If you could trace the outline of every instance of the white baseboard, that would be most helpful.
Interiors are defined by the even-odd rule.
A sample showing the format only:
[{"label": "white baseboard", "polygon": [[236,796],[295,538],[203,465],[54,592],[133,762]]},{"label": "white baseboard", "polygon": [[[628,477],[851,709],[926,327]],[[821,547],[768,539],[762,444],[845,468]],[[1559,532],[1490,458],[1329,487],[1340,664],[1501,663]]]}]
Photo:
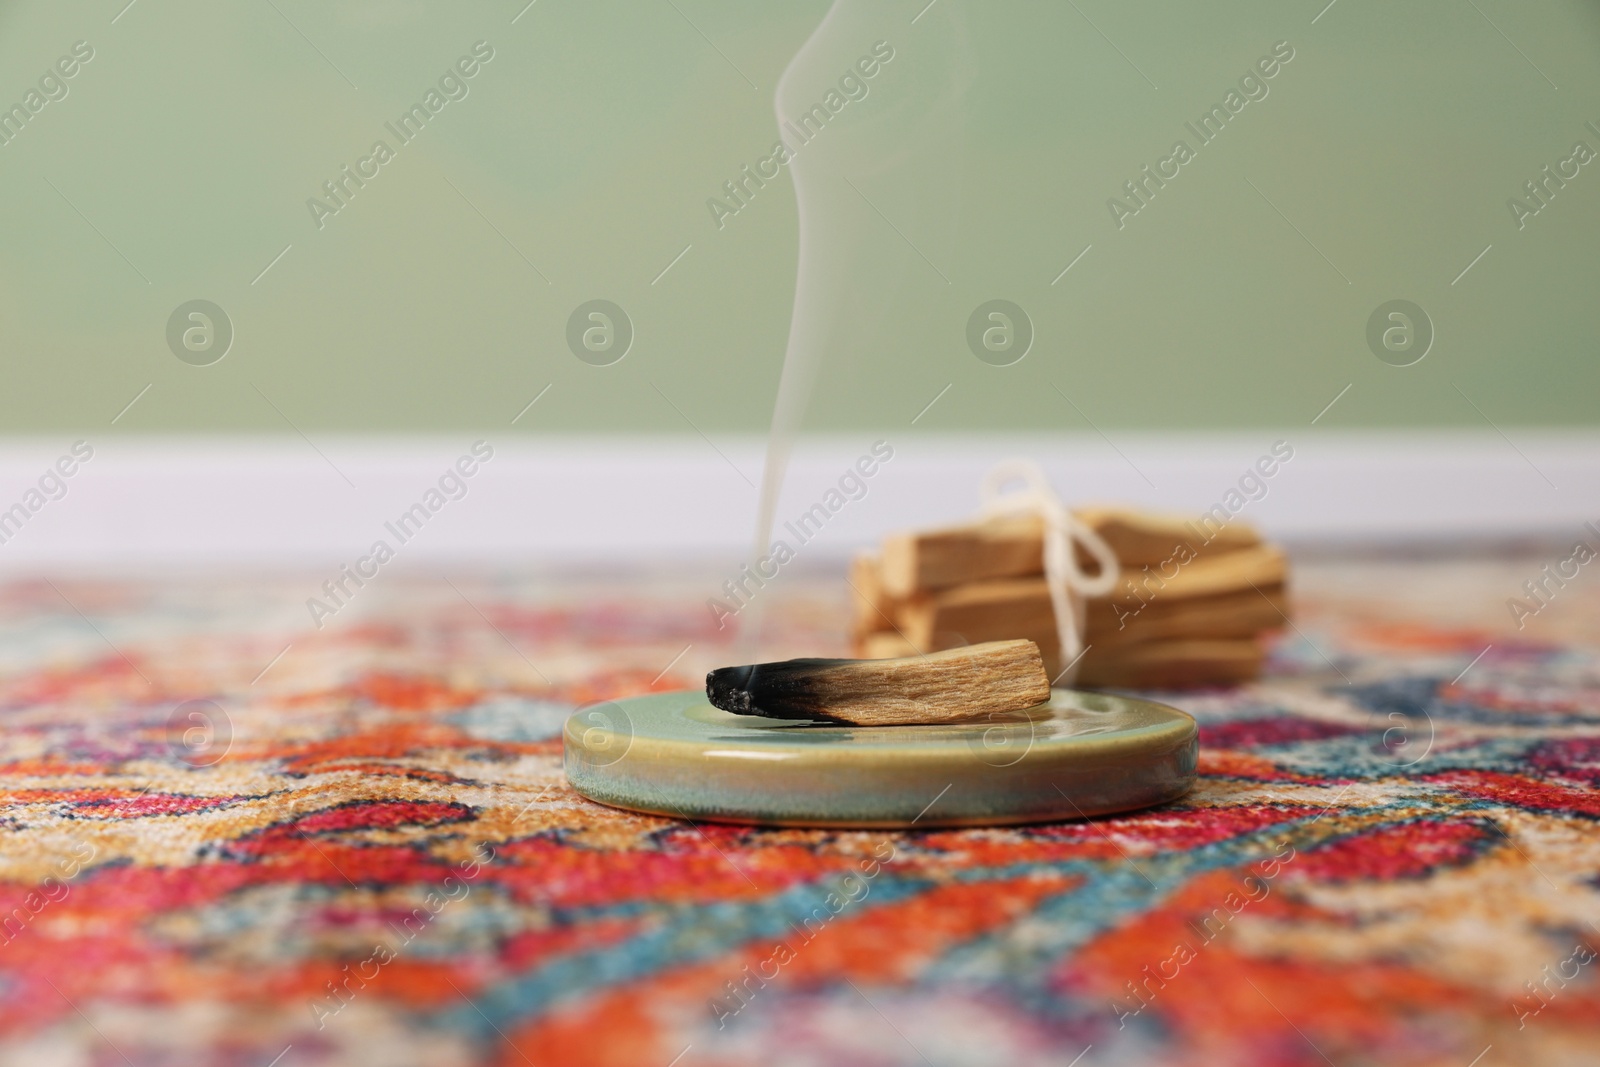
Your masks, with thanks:
[{"label": "white baseboard", "polygon": [[[764,451],[759,437],[493,439],[494,456],[467,483],[467,495],[444,506],[402,547],[384,525],[420,499],[475,438],[474,437],[328,438],[109,438],[91,442],[95,454],[69,479],[59,500],[26,494],[73,440],[0,439],[0,568],[87,567],[178,564],[327,565],[354,560],[381,537],[411,560],[497,562],[645,559],[692,555],[738,557],[751,543]],[[907,436],[889,441],[894,453],[866,482],[867,494],[840,507],[804,552],[821,559],[876,540],[889,530],[957,521],[975,511],[979,478],[996,460],[1021,454],[1038,458],[1068,502],[1121,501],[1194,515],[1218,502],[1277,440],[1287,438],[1294,455],[1267,480],[1265,497],[1245,503],[1239,516],[1286,540],[1462,538],[1579,533],[1585,521],[1600,522],[1600,432],[1511,431],[1508,439],[1495,432],[1115,435],[1115,447],[1099,436]],[[807,439],[797,447],[777,512],[780,527],[817,502],[874,443],[866,436]],[[43,505],[6,525],[5,509],[41,501]]]}]

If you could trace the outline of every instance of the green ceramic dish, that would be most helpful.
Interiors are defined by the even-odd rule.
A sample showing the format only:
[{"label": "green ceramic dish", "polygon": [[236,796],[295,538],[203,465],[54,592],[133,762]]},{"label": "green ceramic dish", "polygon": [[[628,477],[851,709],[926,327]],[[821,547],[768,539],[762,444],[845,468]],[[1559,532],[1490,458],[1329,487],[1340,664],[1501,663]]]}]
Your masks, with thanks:
[{"label": "green ceramic dish", "polygon": [[1082,818],[1165,803],[1187,792],[1196,776],[1197,726],[1192,717],[1172,707],[1127,697],[1057,689],[1046,704],[984,722],[934,726],[850,727],[732,715],[710,706],[702,690],[686,690],[599,704],[577,711],[566,721],[563,740],[566,775],[579,793],[602,804],[652,814],[692,819],[778,826],[917,828],[1017,824]]}]

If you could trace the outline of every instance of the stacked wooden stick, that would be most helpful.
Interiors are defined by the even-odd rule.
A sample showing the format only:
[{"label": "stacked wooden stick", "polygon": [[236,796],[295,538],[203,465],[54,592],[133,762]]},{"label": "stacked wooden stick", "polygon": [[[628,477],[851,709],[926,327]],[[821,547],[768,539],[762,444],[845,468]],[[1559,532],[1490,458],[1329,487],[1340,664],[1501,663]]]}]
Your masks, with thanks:
[{"label": "stacked wooden stick", "polygon": [[[1078,663],[1075,685],[1136,688],[1181,688],[1235,684],[1258,677],[1264,656],[1260,635],[1288,624],[1285,553],[1242,522],[1195,521],[1121,509],[1095,508],[1074,511],[1075,516],[1103,537],[1118,557],[1122,573],[1110,595],[1088,601],[1084,643],[1088,646]],[[1050,594],[1044,577],[1042,520],[1030,518],[993,520],[949,528],[894,535],[885,540],[878,555],[858,555],[849,571],[854,600],[853,634],[858,658],[900,657],[995,640],[1028,638],[1040,645],[1052,680],[1068,665],[1062,661]],[[1092,573],[1094,564],[1079,550],[1079,564]]]}]

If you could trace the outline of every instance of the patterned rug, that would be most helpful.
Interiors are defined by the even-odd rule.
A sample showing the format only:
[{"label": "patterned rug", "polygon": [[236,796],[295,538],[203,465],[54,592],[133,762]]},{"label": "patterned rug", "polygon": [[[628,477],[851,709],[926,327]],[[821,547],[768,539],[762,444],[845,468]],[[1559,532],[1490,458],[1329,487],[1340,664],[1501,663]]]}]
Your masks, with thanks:
[{"label": "patterned rug", "polygon": [[[573,707],[621,695],[693,685],[735,649],[703,608],[717,576],[671,571],[586,576],[383,573],[317,631],[303,606],[322,577],[15,581],[0,588],[0,914],[0,1064],[9,1065],[737,1065],[1406,1065],[1593,1064],[1600,1055],[1600,657],[1600,587],[1580,576],[1515,628],[1506,603],[1547,559],[1307,561],[1297,571],[1297,625],[1276,645],[1269,679],[1239,691],[1166,696],[1202,721],[1201,783],[1181,804],[1116,818],[1015,829],[897,833],[762,830],[639,817],[588,803],[564,785],[558,728]],[[764,654],[841,653],[847,607],[837,576],[790,574],[766,591]]]}]

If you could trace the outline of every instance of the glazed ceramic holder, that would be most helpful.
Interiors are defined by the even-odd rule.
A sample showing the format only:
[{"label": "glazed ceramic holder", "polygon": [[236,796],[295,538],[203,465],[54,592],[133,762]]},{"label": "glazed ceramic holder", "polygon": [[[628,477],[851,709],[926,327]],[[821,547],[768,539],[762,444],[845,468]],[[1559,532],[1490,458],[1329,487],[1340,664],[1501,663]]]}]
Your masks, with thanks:
[{"label": "glazed ceramic holder", "polygon": [[567,719],[563,734],[565,771],[574,788],[593,801],[638,812],[686,819],[778,826],[868,828],[991,826],[1078,819],[1172,801],[1190,788],[1196,773],[1197,725],[1187,713],[1158,703],[1117,695],[1056,689],[1047,703],[972,724],[858,727],[733,715],[710,706],[703,691],[685,690],[602,703],[582,709]]}]

